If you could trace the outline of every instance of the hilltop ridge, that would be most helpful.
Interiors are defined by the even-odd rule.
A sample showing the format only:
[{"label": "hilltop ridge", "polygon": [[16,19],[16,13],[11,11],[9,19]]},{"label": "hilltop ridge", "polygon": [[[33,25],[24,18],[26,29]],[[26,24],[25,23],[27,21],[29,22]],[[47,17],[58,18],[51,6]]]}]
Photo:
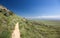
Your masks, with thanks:
[{"label": "hilltop ridge", "polygon": [[0,9],[3,9],[7,11],[11,11],[9,10],[5,7],[6,6],[1,5],[0,4]]},{"label": "hilltop ridge", "polygon": [[0,13],[4,14],[6,16],[12,15],[14,13],[5,7],[1,5],[0,6]]}]

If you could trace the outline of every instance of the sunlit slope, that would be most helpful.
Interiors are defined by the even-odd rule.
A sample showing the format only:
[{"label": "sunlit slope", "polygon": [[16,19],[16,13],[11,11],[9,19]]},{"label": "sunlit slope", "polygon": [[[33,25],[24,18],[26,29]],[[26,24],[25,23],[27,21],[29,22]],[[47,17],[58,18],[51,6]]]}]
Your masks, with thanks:
[{"label": "sunlit slope", "polygon": [[33,21],[28,20],[22,17],[17,16],[17,15],[10,11],[6,12],[8,11],[4,9],[0,9],[0,38],[11,38],[12,33],[14,29],[16,23],[19,22],[19,29],[21,33],[20,36],[21,34],[21,38],[60,38],[60,27],[53,26],[51,25],[47,25],[43,23],[39,22]]},{"label": "sunlit slope", "polygon": [[28,23],[23,23],[20,25],[21,35],[22,38],[60,38],[60,30],[59,29],[60,27],[58,27],[47,25],[34,22],[29,22],[28,20]]},{"label": "sunlit slope", "polygon": [[9,10],[9,12],[7,8],[5,8],[2,6],[0,6],[1,7],[2,7],[4,8],[0,8],[0,38],[11,38],[11,33],[13,32],[15,25],[18,21],[19,18],[19,21],[21,17],[19,17],[13,13],[13,12]]}]

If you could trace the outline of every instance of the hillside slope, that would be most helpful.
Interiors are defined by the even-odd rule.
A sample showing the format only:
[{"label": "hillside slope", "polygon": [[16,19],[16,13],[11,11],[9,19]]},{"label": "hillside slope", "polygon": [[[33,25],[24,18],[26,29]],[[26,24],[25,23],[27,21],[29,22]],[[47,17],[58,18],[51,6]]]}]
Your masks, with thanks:
[{"label": "hillside slope", "polygon": [[40,23],[33,21],[28,20],[24,18],[20,17],[16,15],[12,12],[11,11],[7,11],[6,8],[2,8],[4,9],[0,8],[0,38],[11,38],[11,35],[14,29],[16,23],[19,22],[19,27],[21,34],[21,38],[60,38],[60,27],[53,26],[42,24],[44,23]]}]

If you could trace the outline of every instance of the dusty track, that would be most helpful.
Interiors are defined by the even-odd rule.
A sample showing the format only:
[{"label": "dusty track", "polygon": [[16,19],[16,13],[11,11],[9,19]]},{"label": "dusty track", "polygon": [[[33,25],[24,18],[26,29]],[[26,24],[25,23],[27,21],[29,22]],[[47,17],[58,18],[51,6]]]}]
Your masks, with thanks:
[{"label": "dusty track", "polygon": [[20,34],[19,27],[19,23],[16,23],[15,28],[12,34],[12,38],[20,38]]}]

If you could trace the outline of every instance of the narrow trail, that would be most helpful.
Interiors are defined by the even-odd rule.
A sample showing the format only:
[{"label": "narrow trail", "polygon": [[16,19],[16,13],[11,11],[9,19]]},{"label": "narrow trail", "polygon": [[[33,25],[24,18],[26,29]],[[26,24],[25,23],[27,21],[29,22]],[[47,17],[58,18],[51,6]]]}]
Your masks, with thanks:
[{"label": "narrow trail", "polygon": [[21,38],[20,35],[19,27],[19,23],[16,23],[15,28],[12,34],[12,38]]}]

